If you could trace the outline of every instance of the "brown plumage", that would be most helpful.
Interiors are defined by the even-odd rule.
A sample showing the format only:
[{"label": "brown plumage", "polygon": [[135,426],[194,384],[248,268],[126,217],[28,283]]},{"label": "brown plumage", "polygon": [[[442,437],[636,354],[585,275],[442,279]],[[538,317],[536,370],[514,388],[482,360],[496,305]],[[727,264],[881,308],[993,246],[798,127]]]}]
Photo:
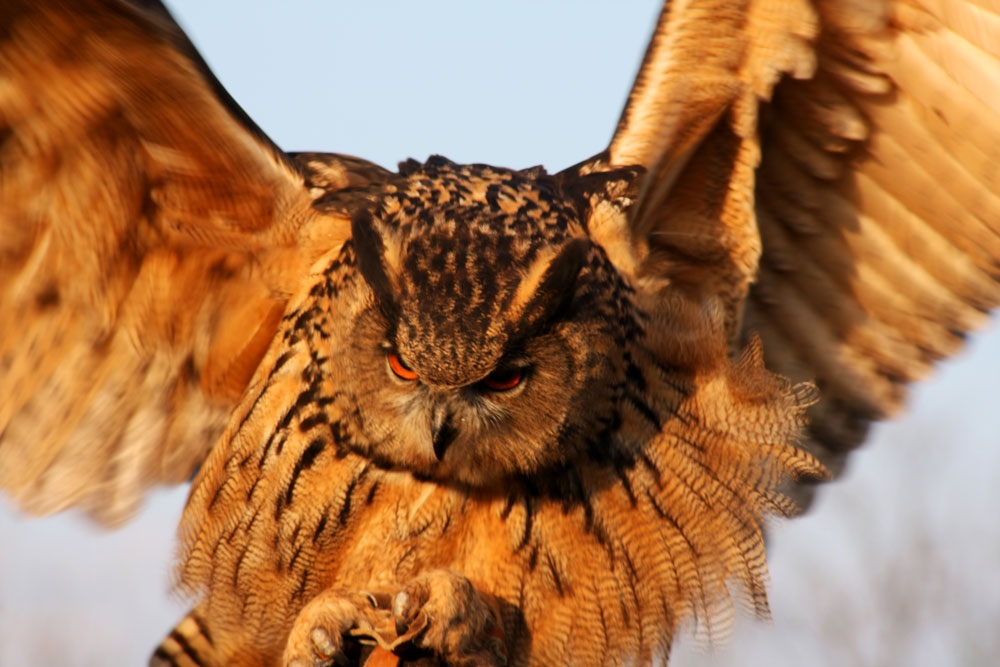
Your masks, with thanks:
[{"label": "brown plumage", "polygon": [[[973,140],[907,61],[883,55],[939,31],[933,19],[900,6],[887,32],[881,14],[761,2],[743,14],[678,5],[661,23],[609,150],[559,174],[457,165],[441,159],[403,165],[398,175],[339,155],[284,156],[234,109],[161,9],[122,9],[110,2],[52,12],[7,2],[2,67],[17,83],[0,101],[4,127],[2,308],[1,364],[0,482],[34,512],[82,503],[110,522],[124,517],[146,483],[183,479],[205,456],[182,523],[182,585],[203,601],[158,654],[182,663],[179,638],[199,645],[202,662],[261,664],[337,649],[341,632],[430,623],[412,642],[453,661],[600,663],[663,655],[678,624],[694,619],[711,632],[738,594],[764,613],[762,517],[793,511],[778,482],[823,477],[822,465],[794,445],[804,425],[813,451],[830,464],[861,439],[865,423],[896,408],[903,382],[917,378],[997,301],[1000,242],[991,215],[989,142]],[[915,165],[957,184],[952,200],[878,176],[902,146],[921,146]],[[977,114],[977,127],[996,125],[994,112],[969,100],[954,112]],[[764,369],[758,331],[767,363],[796,381],[816,379],[822,398]],[[934,253],[905,245],[914,233],[933,240]],[[67,46],[76,30],[92,35],[92,49]],[[391,354],[416,380],[393,370]]]}]

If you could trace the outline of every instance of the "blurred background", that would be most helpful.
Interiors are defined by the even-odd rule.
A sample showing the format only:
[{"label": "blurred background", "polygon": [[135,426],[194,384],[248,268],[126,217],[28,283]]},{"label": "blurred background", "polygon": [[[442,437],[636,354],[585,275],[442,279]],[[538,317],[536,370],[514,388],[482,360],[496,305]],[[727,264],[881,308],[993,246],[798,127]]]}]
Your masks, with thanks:
[{"label": "blurred background", "polygon": [[[327,150],[358,155],[390,167],[402,159],[439,153],[460,162],[486,162],[515,168],[543,164],[553,172],[601,150],[609,140],[659,8],[654,0],[639,2],[373,3],[286,2],[282,3],[184,0],[167,3],[229,92],[279,145],[288,150]],[[912,393],[906,418],[877,428],[867,446],[853,457],[845,478],[825,488],[807,517],[776,524],[770,534],[772,623],[741,619],[732,642],[708,652],[680,639],[670,665],[988,665],[1000,657],[1000,332],[995,326],[974,336],[963,354]],[[75,514],[28,521],[0,500],[0,666],[141,664],[187,606],[169,595],[175,529],[187,490],[180,488],[152,493],[142,514],[120,531],[107,534]]]}]

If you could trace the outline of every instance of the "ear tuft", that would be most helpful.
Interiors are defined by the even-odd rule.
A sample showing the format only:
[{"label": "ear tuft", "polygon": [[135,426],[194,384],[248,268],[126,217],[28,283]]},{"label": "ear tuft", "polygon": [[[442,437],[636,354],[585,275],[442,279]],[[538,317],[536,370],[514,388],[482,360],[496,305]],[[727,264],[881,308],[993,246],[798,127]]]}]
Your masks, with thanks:
[{"label": "ear tuft", "polygon": [[359,271],[372,290],[379,305],[384,312],[388,313],[395,309],[394,291],[392,283],[386,270],[385,247],[382,238],[376,230],[372,214],[365,209],[354,214],[351,222],[352,240],[357,258]]},{"label": "ear tuft", "polygon": [[589,254],[591,243],[585,238],[577,238],[568,242],[550,262],[535,291],[523,312],[520,320],[529,326],[552,318],[573,297],[576,280]]}]

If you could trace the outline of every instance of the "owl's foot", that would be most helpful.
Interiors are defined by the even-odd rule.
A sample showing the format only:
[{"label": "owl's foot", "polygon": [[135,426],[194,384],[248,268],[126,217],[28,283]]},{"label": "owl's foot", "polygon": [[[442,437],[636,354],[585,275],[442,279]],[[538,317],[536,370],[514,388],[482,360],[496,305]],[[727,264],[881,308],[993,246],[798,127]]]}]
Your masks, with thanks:
[{"label": "owl's foot", "polygon": [[333,590],[327,590],[320,594],[304,607],[297,617],[285,646],[282,663],[287,667],[327,667],[333,665],[347,665],[353,663],[345,650],[345,635],[349,632],[373,633],[378,626],[385,624],[389,612],[383,604],[381,610],[377,597],[366,592],[355,593]]},{"label": "owl's foot", "polygon": [[446,570],[433,570],[420,574],[396,593],[392,602],[392,611],[396,632],[401,637],[411,634],[413,645],[437,654],[447,665],[503,665],[507,662],[502,629],[498,612],[474,587],[467,578],[455,572]]},{"label": "owl's foot", "polygon": [[326,590],[303,608],[294,623],[284,651],[283,664],[287,667],[346,665],[397,665],[401,656],[406,664],[442,664],[452,666],[499,666],[507,663],[499,612],[463,575],[447,570],[432,570],[416,577],[393,594]]}]

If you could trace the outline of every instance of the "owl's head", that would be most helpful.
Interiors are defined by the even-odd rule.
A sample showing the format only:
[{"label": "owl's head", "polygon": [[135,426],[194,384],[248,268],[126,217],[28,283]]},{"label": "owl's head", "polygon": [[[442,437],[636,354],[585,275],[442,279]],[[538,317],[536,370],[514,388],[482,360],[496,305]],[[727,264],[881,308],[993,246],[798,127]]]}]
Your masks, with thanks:
[{"label": "owl's head", "polygon": [[381,465],[404,468],[422,476],[479,486],[501,483],[513,474],[531,474],[566,463],[582,451],[599,447],[616,425],[617,406],[625,379],[624,342],[639,329],[629,290],[600,247],[587,237],[585,198],[568,193],[559,180],[539,170],[516,172],[478,165],[461,166],[433,157],[427,164],[405,164],[400,178],[381,189],[376,205],[353,215],[351,244],[345,248],[355,284],[350,303],[337,305],[346,335],[341,350],[333,351],[338,390],[353,394],[360,436],[351,445]]}]

